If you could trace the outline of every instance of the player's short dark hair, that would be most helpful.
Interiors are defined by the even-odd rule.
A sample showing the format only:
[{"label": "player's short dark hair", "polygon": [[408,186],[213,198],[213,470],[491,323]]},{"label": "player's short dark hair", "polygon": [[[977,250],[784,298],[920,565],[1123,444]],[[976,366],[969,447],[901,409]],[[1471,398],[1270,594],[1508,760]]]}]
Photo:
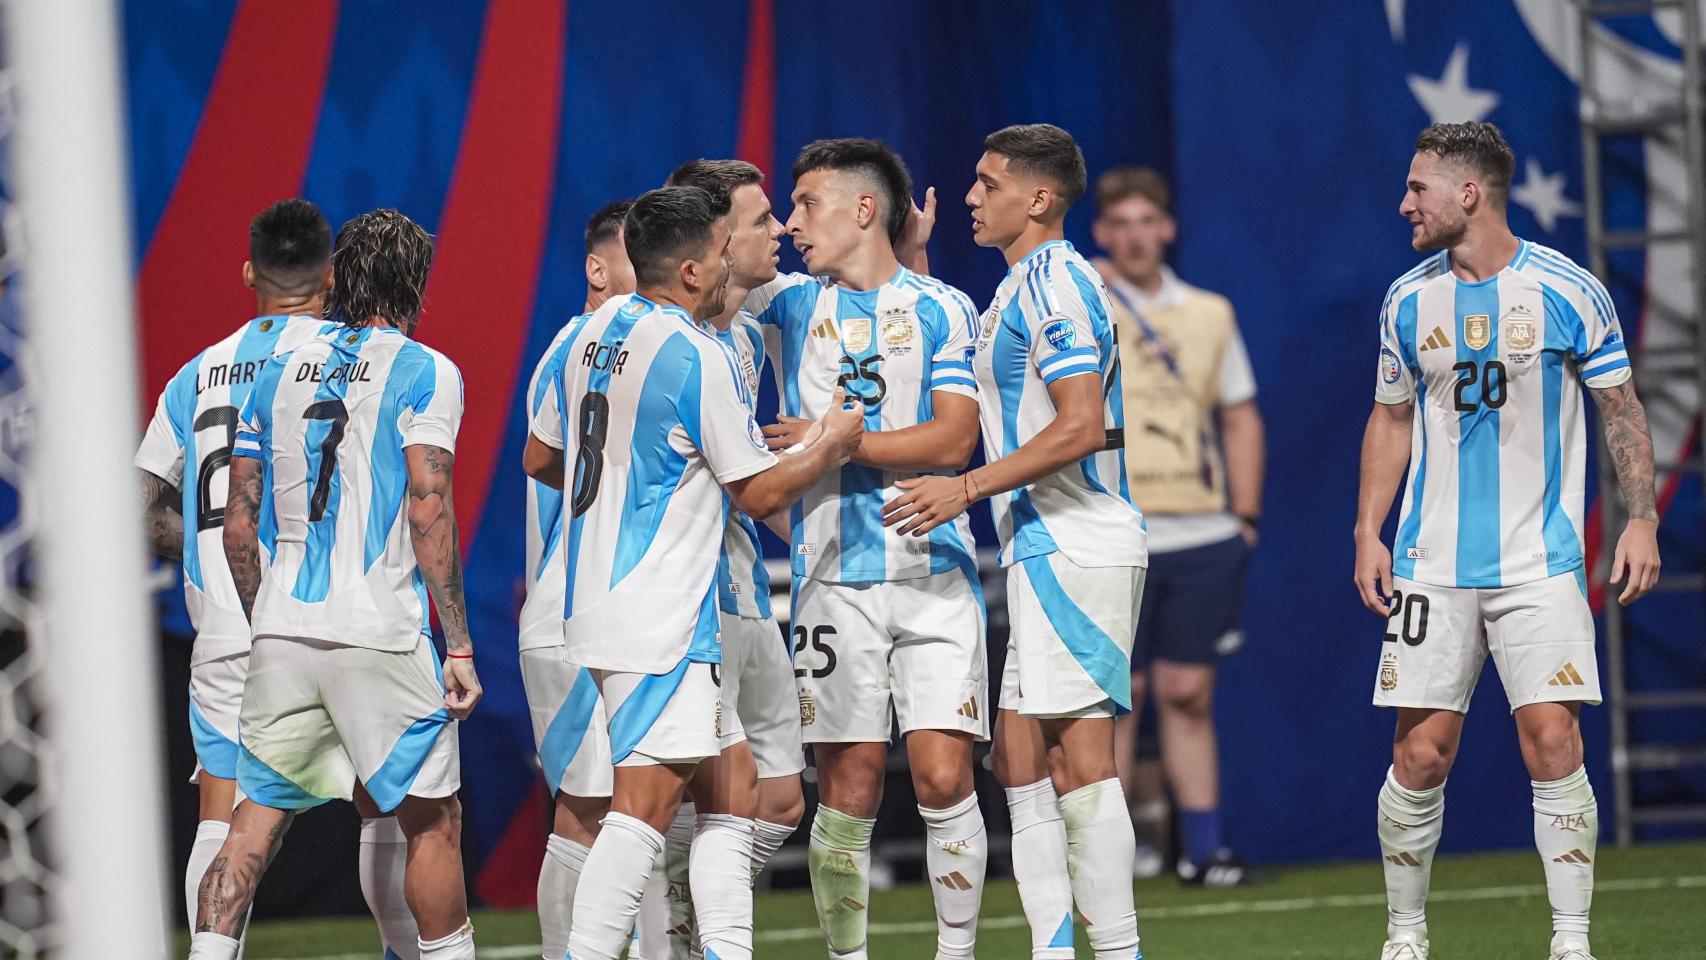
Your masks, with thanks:
[{"label": "player's short dark hair", "polygon": [[624,220],[633,201],[629,199],[621,199],[607,204],[594,213],[588,220],[584,234],[584,247],[587,254],[593,253],[596,248],[604,244],[617,239],[621,232]]},{"label": "player's short dark hair", "polygon": [[1082,151],[1070,133],[1052,124],[1036,123],[1009,126],[988,135],[984,142],[984,151],[1006,157],[1012,170],[1045,178],[1054,184],[1069,208],[1085,193],[1087,178],[1086,167]]},{"label": "player's short dark hair", "polygon": [[334,286],[326,298],[327,317],[348,324],[363,324],[375,317],[405,328],[414,325],[422,309],[425,289],[434,254],[433,239],[424,229],[393,208],[373,210],[350,219],[340,228],[332,255]]},{"label": "player's short dark hair", "polygon": [[883,207],[879,212],[884,221],[891,244],[899,239],[910,215],[912,192],[912,181],[905,163],[896,152],[880,141],[860,138],[818,140],[809,144],[800,152],[792,168],[792,176],[796,181],[805,174],[821,169],[860,173],[872,177],[881,186]]},{"label": "player's short dark hair", "polygon": [[1495,124],[1483,122],[1459,123],[1436,123],[1423,130],[1415,142],[1415,152],[1434,155],[1440,161],[1456,164],[1473,172],[1497,207],[1503,208],[1514,174],[1515,154]]},{"label": "player's short dark hair", "polygon": [[690,160],[676,168],[669,176],[666,186],[693,186],[704,190],[711,196],[714,205],[720,205],[726,211],[732,207],[732,196],[739,187],[747,185],[761,185],[765,179],[763,173],[756,165],[737,159],[701,159]]},{"label": "player's short dark hair", "polygon": [[255,216],[250,225],[249,260],[259,275],[258,282],[286,291],[318,285],[331,256],[332,238],[329,223],[316,205],[305,199],[291,198],[277,201]]},{"label": "player's short dark hair", "polygon": [[1164,212],[1171,214],[1171,189],[1169,181],[1158,171],[1152,168],[1135,166],[1119,166],[1107,170],[1096,179],[1095,198],[1098,217],[1102,215],[1111,207],[1133,196],[1140,196],[1153,203]]},{"label": "player's short dark hair", "polygon": [[714,226],[727,212],[718,210],[710,194],[696,186],[669,186],[646,192],[634,202],[624,222],[624,243],[638,283],[649,285],[666,284],[682,261],[703,257],[710,242]]}]

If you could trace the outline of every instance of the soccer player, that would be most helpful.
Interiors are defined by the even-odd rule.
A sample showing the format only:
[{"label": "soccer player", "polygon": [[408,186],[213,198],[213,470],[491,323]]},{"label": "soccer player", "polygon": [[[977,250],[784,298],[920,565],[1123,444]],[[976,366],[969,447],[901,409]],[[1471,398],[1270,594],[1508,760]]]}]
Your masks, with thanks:
[{"label": "soccer player", "polygon": [[812,142],[797,157],[788,231],[813,276],[790,274],[756,291],[747,304],[766,331],[778,372],[784,417],[766,431],[776,449],[794,444],[840,386],[863,407],[866,433],[853,462],[814,485],[791,515],[794,592],[792,625],[803,737],[814,753],[821,799],[811,831],[810,870],[819,917],[832,958],[865,958],[869,892],[870,839],[882,793],[892,712],[905,739],[913,782],[928,835],[927,858],[938,922],[938,959],[972,957],[987,860],[987,838],[972,783],[972,743],[987,738],[984,618],[969,523],[963,518],[920,540],[882,529],[881,504],[899,494],[897,480],[963,469],[976,445],[978,406],[970,359],[976,312],[963,293],[902,266],[895,248],[912,219],[911,178],[899,156],[876,140],[844,139]]},{"label": "soccer player", "polygon": [[[716,714],[721,700],[711,668],[719,662],[716,575],[729,501],[750,515],[767,516],[786,507],[825,471],[838,467],[857,446],[862,429],[859,416],[838,406],[823,419],[821,434],[798,453],[776,456],[766,449],[731,356],[703,321],[723,311],[728,273],[728,219],[704,190],[667,186],[637,199],[624,222],[624,242],[636,275],[637,294],[605,305],[568,339],[567,362],[533,423],[525,461],[530,476],[563,489],[566,497],[564,637],[568,659],[591,669],[607,708],[614,777],[612,806],[593,845],[577,893],[568,956],[581,960],[614,960],[624,948],[641,893],[688,783],[702,808],[716,808],[712,795],[724,785],[696,775],[702,760],[720,754]],[[690,869],[706,960],[748,960],[751,956],[750,832],[697,830]]]},{"label": "soccer player", "polygon": [[[240,799],[236,787],[238,721],[251,641],[249,625],[228,571],[221,541],[229,466],[239,413],[260,369],[275,350],[290,351],[328,326],[320,317],[331,280],[331,229],[317,207],[304,199],[287,199],[271,205],[250,222],[249,259],[242,269],[243,284],[256,292],[256,317],[188,362],[166,386],[137,454],[152,545],[158,555],[183,561],[186,602],[197,636],[192,652],[189,714],[198,763],[192,778],[200,794],[200,821],[184,877],[189,926],[194,929],[197,893],[207,868],[228,834],[232,810]],[[354,798],[362,816],[359,863],[362,889],[391,954],[409,960],[416,956],[416,930],[403,898],[403,859],[407,848],[394,817],[382,817],[359,788]],[[185,472],[194,472],[193,482],[184,484]]]},{"label": "soccer player", "polygon": [[[461,859],[456,726],[476,705],[482,693],[473,667],[450,478],[464,387],[452,362],[412,339],[432,258],[431,238],[394,209],[354,217],[338,232],[327,312],[336,328],[263,366],[239,419],[223,539],[226,557],[255,637],[242,705],[238,784],[249,800],[237,809],[229,836],[203,880],[191,958],[231,960],[255,890],[295,811],[349,794],[359,780],[382,811],[395,811],[408,842],[406,886],[422,960],[473,960],[473,931],[468,921]],[[448,662],[441,667],[433,648],[426,606],[429,589],[446,635]],[[275,543],[263,578],[259,538]]]},{"label": "soccer player", "polygon": [[[527,479],[526,599],[520,613],[520,666],[541,767],[554,798],[553,823],[539,877],[537,893],[543,960],[560,960],[566,952],[576,888],[600,820],[609,808],[612,778],[606,719],[592,674],[564,658],[562,620],[565,579],[562,549],[562,490]],[[542,406],[565,359],[561,347],[581,322],[607,300],[634,292],[634,276],[623,245],[622,222],[631,203],[625,200],[610,203],[593,214],[584,232],[584,269],[588,290],[582,314],[562,327],[539,361],[528,387],[529,417]],[[662,922],[648,932],[642,915],[642,946],[648,954],[661,948]]]},{"label": "soccer player", "polygon": [[[1457,750],[1465,712],[1486,656],[1492,654],[1507,695],[1533,791],[1534,830],[1553,913],[1552,960],[1590,960],[1588,931],[1598,824],[1597,803],[1584,769],[1579,709],[1601,700],[1582,550],[1586,444],[1579,380],[1595,398],[1630,519],[1617,544],[1610,579],[1627,581],[1619,601],[1628,604],[1649,591],[1659,575],[1652,445],[1617,317],[1601,283],[1562,254],[1512,235],[1505,217],[1514,153],[1492,123],[1430,125],[1417,139],[1399,212],[1411,223],[1413,248],[1434,253],[1391,285],[1382,308],[1376,402],[1365,432],[1355,536],[1355,582],[1366,608],[1387,620],[1373,703],[1398,708],[1392,763],[1376,803],[1390,915],[1382,960],[1426,960],[1428,949],[1425,909],[1431,866],[1441,834],[1444,783]],[[1408,463],[1408,483],[1392,552],[1381,542],[1379,532]]]},{"label": "soccer player", "polygon": [[975,242],[1000,249],[1010,268],[981,321],[974,353],[987,464],[962,476],[902,481],[902,494],[884,506],[885,525],[919,538],[962,515],[970,503],[989,496],[1006,569],[1010,635],[997,720],[994,762],[1012,813],[1014,867],[1037,958],[1073,956],[1071,909],[1076,900],[1097,960],[1133,960],[1140,956],[1131,882],[1135,840],[1113,759],[1113,716],[1130,708],[1129,655],[1145,573],[1146,540],[1141,513],[1121,495],[1123,415],[1115,338],[1105,291],[1095,269],[1062,238],[1065,214],[1087,187],[1083,155],[1070,134],[1049,124],[1008,126],[987,137],[968,198]]},{"label": "soccer player", "polygon": [[[800,716],[788,641],[774,620],[770,600],[771,587],[754,519],[742,512],[730,510],[718,573],[723,659],[720,671],[725,735],[733,723],[744,733],[756,776],[756,796],[750,815],[753,820],[752,877],[756,877],[798,825],[805,808],[800,776],[805,764],[800,735]],[[750,291],[775,279],[782,225],[775,219],[759,168],[741,160],[700,160],[687,162],[670,174],[669,185],[697,186],[729,207],[730,277],[722,311],[707,322],[735,356],[747,399],[756,415],[756,398],[765,360],[762,329],[742,307]]]},{"label": "soccer player", "polygon": [[[1108,257],[1094,261],[1107,285],[1119,338],[1126,413],[1127,474],[1131,498],[1142,506],[1148,531],[1149,562],[1133,657],[1133,712],[1116,719],[1116,757],[1131,800],[1138,717],[1146,688],[1153,687],[1167,776],[1177,800],[1181,849],[1177,873],[1186,884],[1220,887],[1251,883],[1251,871],[1224,844],[1221,826],[1219,769],[1213,706],[1218,661],[1241,648],[1244,567],[1257,540],[1264,454],[1263,425],[1255,400],[1256,384],[1231,305],[1224,297],[1184,282],[1166,265],[1165,254],[1177,234],[1168,182],[1152,168],[1118,167],[1105,172],[1096,182],[1093,235]],[[1161,858],[1141,845],[1139,860]],[[1138,808],[1153,821],[1155,807]]]}]

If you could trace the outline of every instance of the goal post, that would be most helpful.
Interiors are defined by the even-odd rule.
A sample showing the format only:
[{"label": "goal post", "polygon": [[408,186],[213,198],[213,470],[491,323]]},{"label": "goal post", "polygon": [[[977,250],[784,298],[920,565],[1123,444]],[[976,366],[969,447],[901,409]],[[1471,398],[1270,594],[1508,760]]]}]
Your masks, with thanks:
[{"label": "goal post", "polygon": [[8,142],[20,231],[21,359],[19,370],[34,418],[22,482],[23,513],[32,518],[33,613],[26,625],[26,642],[40,667],[38,682],[46,744],[37,791],[47,835],[49,954],[64,960],[165,957],[168,952],[168,879],[157,649],[135,469],[129,462],[139,434],[136,323],[117,8],[110,0],[6,0],[4,53],[13,101]]}]

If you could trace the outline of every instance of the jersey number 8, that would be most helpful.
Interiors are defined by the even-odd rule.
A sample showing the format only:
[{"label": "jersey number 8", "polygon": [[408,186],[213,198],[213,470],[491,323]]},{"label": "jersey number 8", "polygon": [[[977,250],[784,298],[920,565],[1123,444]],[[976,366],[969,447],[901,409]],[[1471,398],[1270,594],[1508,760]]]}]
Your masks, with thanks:
[{"label": "jersey number 8", "polygon": [[585,513],[595,500],[601,483],[609,414],[609,404],[605,393],[589,392],[581,399],[579,424],[578,449],[574,471],[573,492],[571,502],[571,515],[577,517]]}]

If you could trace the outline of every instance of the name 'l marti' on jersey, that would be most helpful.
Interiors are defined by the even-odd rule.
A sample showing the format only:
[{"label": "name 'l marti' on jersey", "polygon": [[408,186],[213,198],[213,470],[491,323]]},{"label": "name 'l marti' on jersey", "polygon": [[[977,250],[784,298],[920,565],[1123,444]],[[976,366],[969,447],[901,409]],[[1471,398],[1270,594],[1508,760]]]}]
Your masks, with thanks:
[{"label": "name 'l marti' on jersey", "polygon": [[233,456],[261,459],[264,466],[259,525],[262,537],[276,543],[254,606],[254,636],[302,637],[388,651],[411,651],[429,628],[426,585],[417,566],[406,513],[409,480],[405,447],[425,444],[453,452],[463,409],[463,386],[459,371],[445,356],[388,326],[339,326],[288,353],[276,355],[263,369],[241,413]]},{"label": "name 'l marti' on jersey", "polygon": [[1580,383],[1591,388],[1613,387],[1630,379],[1629,357],[1612,302],[1598,279],[1557,251],[1521,240],[1514,258],[1496,276],[1474,284],[1451,274],[1449,254],[1441,251],[1399,278],[1390,288],[1381,312],[1377,400],[1384,403],[1416,402],[1408,480],[1393,552],[1394,575],[1434,585],[1467,588],[1511,587],[1578,569],[1583,563],[1583,516],[1587,445]]},{"label": "name 'l marti' on jersey", "polygon": [[750,477],[775,465],[745,398],[733,355],[715,335],[676,306],[659,305],[637,295],[604,304],[566,338],[563,363],[530,428],[539,441],[563,452],[565,493],[563,544],[565,578],[562,627],[567,659],[588,668],[665,674],[685,660],[720,662],[716,577],[729,501],[723,485]]},{"label": "name 'l marti' on jersey", "polygon": [[[323,319],[306,315],[269,315],[254,318],[186,363],[164,388],[135,457],[134,464],[180,489],[184,538],[182,553],[186,607],[197,633],[191,661],[199,663],[245,652],[252,638],[224,555],[222,535],[230,459],[235,442],[239,414],[263,366],[276,351],[288,351],[329,327]],[[262,548],[270,552],[272,541],[263,539]]]},{"label": "name 'l marti' on jersey", "polygon": [[1103,398],[1103,418],[1109,441],[1105,449],[1013,491],[990,498],[1003,566],[1060,551],[1077,566],[1147,566],[1147,536],[1141,514],[1129,497],[1123,447],[1124,414],[1117,341],[1106,292],[1098,272],[1064,239],[1046,242],[1011,267],[982,317],[975,348],[975,372],[981,398],[980,413],[986,459],[992,461],[1012,454],[1053,421],[1057,413],[1048,385],[1075,376],[1097,376]]},{"label": "name 'l marti' on jersey", "polygon": [[[976,314],[971,302],[959,290],[901,267],[888,282],[870,291],[855,291],[806,274],[786,274],[752,292],[746,304],[764,331],[766,348],[775,366],[784,414],[811,419],[822,418],[838,385],[864,406],[866,431],[893,431],[929,421],[933,417],[932,394],[941,390],[977,399],[970,361]],[[791,511],[793,574],[831,582],[891,582],[971,567],[973,542],[965,515],[920,537],[902,536],[882,525],[881,506],[904,492],[893,484],[914,474],[850,463],[816,481]]]}]

